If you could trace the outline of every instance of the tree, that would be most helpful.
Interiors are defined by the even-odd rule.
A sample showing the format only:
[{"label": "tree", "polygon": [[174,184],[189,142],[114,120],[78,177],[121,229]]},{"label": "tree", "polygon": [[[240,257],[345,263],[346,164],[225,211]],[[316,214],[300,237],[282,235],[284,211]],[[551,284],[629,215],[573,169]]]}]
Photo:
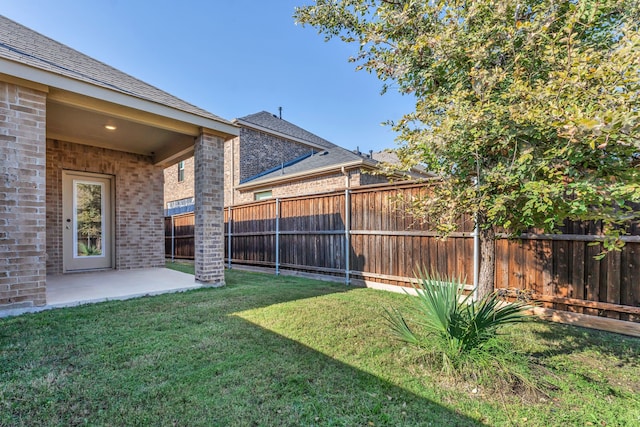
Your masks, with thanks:
[{"label": "tree", "polygon": [[[87,255],[100,255],[102,247],[101,234],[102,236],[102,187],[96,184],[78,183],[76,189],[76,198],[78,242],[78,252]],[[86,244],[80,242],[81,236],[86,240]]]},{"label": "tree", "polygon": [[402,93],[415,95],[417,108],[392,125],[398,133],[398,154],[406,168],[421,163],[442,178],[428,197],[413,202],[412,213],[428,218],[443,235],[452,232],[462,216],[473,217],[480,229],[481,247],[480,296],[492,292],[494,280],[494,237],[500,228],[516,235],[533,227],[554,233],[565,219],[602,221],[604,234],[603,251],[619,249],[625,222],[639,217],[630,204],[640,201],[639,156],[640,100],[640,5],[638,0],[427,0],[319,0],[313,5],[296,8],[296,22],[312,25],[328,39],[336,37],[359,46],[358,54],[350,60],[384,80],[383,92],[394,86]]}]

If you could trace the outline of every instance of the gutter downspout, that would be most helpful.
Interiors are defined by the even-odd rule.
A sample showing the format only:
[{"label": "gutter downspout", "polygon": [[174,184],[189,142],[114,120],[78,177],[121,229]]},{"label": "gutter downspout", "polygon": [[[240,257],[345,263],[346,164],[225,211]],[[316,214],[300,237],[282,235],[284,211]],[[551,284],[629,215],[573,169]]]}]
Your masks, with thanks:
[{"label": "gutter downspout", "polygon": [[345,188],[348,189],[350,188],[350,183],[349,174],[345,167],[343,165],[341,168],[341,172],[345,177]]},{"label": "gutter downspout", "polygon": [[[235,145],[235,138],[231,140],[231,159],[230,190],[230,206],[234,206],[235,198],[235,161],[235,149],[234,151]],[[238,140],[239,142],[239,135]]]}]

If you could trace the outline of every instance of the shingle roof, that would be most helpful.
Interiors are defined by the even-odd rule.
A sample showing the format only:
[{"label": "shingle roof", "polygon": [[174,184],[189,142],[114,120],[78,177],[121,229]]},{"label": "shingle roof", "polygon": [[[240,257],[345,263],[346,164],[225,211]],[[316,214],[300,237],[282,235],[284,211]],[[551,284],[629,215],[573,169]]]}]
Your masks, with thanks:
[{"label": "shingle roof", "polygon": [[376,160],[380,162],[384,162],[393,164],[397,164],[401,163],[396,153],[389,151],[380,151],[378,152],[374,152],[372,155],[374,160]]},{"label": "shingle roof", "polygon": [[[401,162],[398,156],[395,152],[385,150],[385,151],[376,152],[372,153],[372,158],[376,161],[382,163],[387,163],[391,165],[395,165],[397,167],[401,167]],[[426,177],[435,176],[433,173],[428,172],[426,168],[420,165],[414,165],[408,173],[415,178],[422,178]]]},{"label": "shingle roof", "polygon": [[245,183],[257,184],[279,178],[285,179],[289,176],[306,172],[310,172],[314,170],[327,168],[333,166],[337,168],[344,164],[359,160],[362,161],[362,158],[352,159],[346,159],[345,152],[350,153],[342,148],[342,151],[336,150],[330,150],[317,153],[290,166],[286,166],[282,169],[277,169],[270,173],[263,175],[255,179],[248,179]]},{"label": "shingle roof", "polygon": [[0,15],[0,57],[12,61],[69,78],[80,81],[166,106],[202,117],[225,123],[229,122],[205,110],[190,104],[172,95],[101,62]]},{"label": "shingle roof", "polygon": [[332,143],[310,132],[276,116],[266,111],[264,111],[253,114],[237,119],[246,122],[266,128],[276,132],[280,133],[305,141],[327,148],[339,147]]},{"label": "shingle roof", "polygon": [[263,128],[323,147],[324,149],[295,163],[288,165],[283,168],[279,168],[267,174],[262,174],[255,178],[245,181],[246,184],[257,185],[263,182],[281,178],[285,179],[289,176],[306,172],[332,167],[339,167],[344,164],[358,162],[364,163],[365,159],[359,155],[336,145],[314,134],[291,123],[277,117],[265,111],[246,116],[238,119],[241,125],[243,121],[249,124],[253,124]]}]

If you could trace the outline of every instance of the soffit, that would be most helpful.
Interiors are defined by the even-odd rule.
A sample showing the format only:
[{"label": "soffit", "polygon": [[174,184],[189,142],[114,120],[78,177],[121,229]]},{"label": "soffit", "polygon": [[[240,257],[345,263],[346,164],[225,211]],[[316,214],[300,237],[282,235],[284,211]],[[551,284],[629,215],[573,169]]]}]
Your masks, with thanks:
[{"label": "soffit", "polygon": [[[116,112],[111,114],[107,111],[94,111],[72,105],[51,101],[47,101],[47,138],[144,155],[153,157],[155,163],[168,165],[192,155],[195,136],[200,130],[194,126],[185,127],[183,132],[163,128],[137,120],[132,120]],[[114,125],[116,129],[112,131],[105,129],[106,124]]]}]

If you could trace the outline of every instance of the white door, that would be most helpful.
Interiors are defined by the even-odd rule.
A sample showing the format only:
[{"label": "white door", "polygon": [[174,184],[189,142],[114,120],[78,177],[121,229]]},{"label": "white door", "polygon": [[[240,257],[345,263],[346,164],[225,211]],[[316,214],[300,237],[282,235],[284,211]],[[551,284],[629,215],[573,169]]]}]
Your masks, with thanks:
[{"label": "white door", "polygon": [[63,268],[64,272],[73,271],[112,268],[113,237],[112,232],[112,209],[111,196],[112,178],[108,176],[69,171],[63,171]]}]

